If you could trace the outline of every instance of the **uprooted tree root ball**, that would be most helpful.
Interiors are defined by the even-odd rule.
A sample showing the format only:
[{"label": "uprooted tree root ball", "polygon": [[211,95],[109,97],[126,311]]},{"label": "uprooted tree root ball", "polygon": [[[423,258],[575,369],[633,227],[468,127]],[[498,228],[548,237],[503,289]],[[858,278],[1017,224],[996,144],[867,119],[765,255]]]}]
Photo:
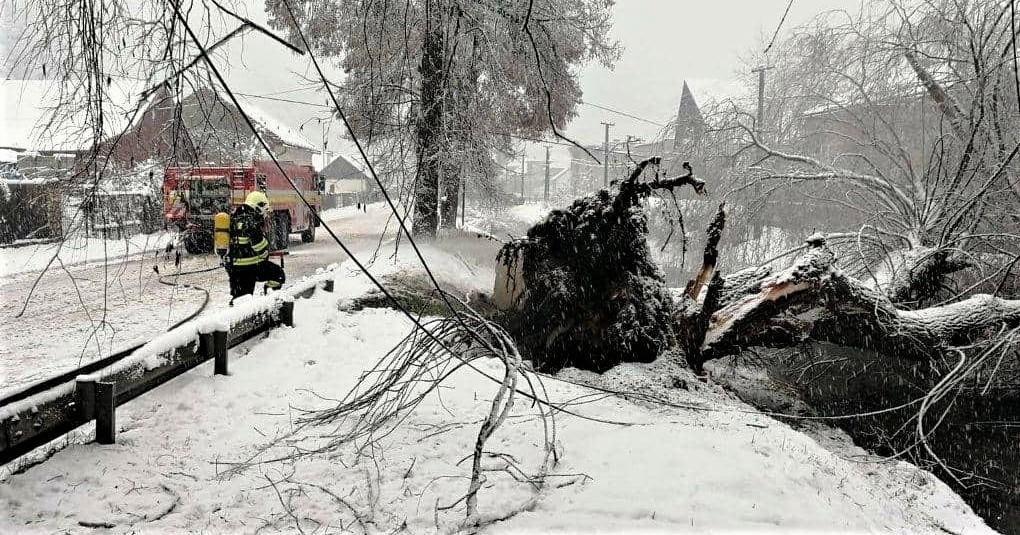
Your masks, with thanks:
[{"label": "uprooted tree root ball", "polygon": [[674,302],[652,257],[647,241],[647,215],[640,201],[656,189],[677,187],[688,183],[701,192],[704,186],[689,173],[679,178],[639,183],[639,179],[649,166],[657,167],[658,159],[653,158],[640,163],[615,196],[605,190],[577,200],[567,209],[552,211],[546,219],[529,230],[526,238],[507,244],[500,252],[499,259],[505,266],[522,260],[525,294],[519,303],[519,309],[508,314],[508,323],[525,356],[531,359],[537,369],[553,371],[570,366],[602,372],[622,362],[651,362],[662,352],[677,345]]}]

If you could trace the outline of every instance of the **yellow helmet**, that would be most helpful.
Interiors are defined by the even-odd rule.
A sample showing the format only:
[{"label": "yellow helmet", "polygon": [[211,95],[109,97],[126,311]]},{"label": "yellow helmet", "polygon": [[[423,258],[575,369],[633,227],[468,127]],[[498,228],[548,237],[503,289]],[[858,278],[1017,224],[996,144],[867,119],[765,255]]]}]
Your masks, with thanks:
[{"label": "yellow helmet", "polygon": [[249,206],[264,213],[268,213],[270,210],[270,204],[268,199],[264,192],[260,191],[251,191],[246,197],[244,203]]}]

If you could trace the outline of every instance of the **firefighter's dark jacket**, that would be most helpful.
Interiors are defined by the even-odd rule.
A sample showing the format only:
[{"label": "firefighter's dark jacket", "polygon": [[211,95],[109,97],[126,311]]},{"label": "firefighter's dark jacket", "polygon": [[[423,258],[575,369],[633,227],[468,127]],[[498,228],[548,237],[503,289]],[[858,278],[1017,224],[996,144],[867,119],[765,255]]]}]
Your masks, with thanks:
[{"label": "firefighter's dark jacket", "polygon": [[269,252],[269,244],[263,231],[264,217],[258,210],[247,205],[240,205],[235,210],[230,222],[230,240],[229,251],[230,265],[234,267],[253,266],[267,259]]}]

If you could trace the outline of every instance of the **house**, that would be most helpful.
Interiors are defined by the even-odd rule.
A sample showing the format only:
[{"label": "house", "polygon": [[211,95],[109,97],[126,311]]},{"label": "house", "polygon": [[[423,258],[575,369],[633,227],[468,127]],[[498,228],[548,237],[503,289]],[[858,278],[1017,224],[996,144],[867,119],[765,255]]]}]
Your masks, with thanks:
[{"label": "house", "polygon": [[339,154],[318,172],[323,184],[323,208],[331,208],[359,203],[370,202],[377,197],[378,190],[374,186],[374,181],[367,171],[367,167],[356,159],[343,154]]},{"label": "house", "polygon": [[[255,135],[256,130],[278,161],[311,166],[318,149],[303,136],[243,97],[238,97],[241,107],[237,107],[228,95],[207,85],[175,92],[165,85],[147,95],[122,131],[105,139],[97,148],[95,166],[105,162],[103,183],[83,187],[83,202],[88,231],[94,235],[117,236],[139,231],[148,232],[158,227],[163,203],[160,191],[164,168],[172,166],[223,166],[250,165],[253,160],[266,160],[270,157]],[[245,114],[252,121],[254,131],[245,119]]]},{"label": "house", "polygon": [[50,80],[9,80],[0,80],[0,104],[2,108],[3,126],[0,130],[0,244],[25,243],[59,239],[65,232],[64,216],[67,193],[74,175],[75,164],[87,145],[82,140],[84,130],[82,116],[70,116],[68,124],[48,128],[49,119],[58,100],[60,87],[58,83]]},{"label": "house", "polygon": [[[118,168],[130,169],[140,162],[151,160],[163,161],[167,166],[196,165],[236,165],[270,157],[254,135],[256,130],[279,161],[311,166],[317,148],[299,133],[241,96],[237,97],[241,107],[241,111],[224,92],[208,86],[175,91],[165,84],[148,95],[135,119],[128,126],[122,135],[108,137],[100,148],[100,154],[106,154]],[[253,131],[245,119],[245,113],[255,126]]]}]

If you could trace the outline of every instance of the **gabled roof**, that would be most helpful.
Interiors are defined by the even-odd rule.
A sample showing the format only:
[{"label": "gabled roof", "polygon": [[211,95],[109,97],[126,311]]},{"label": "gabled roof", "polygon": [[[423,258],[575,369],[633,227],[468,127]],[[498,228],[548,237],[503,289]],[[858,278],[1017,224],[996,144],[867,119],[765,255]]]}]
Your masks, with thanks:
[{"label": "gabled roof", "polygon": [[323,177],[331,179],[369,179],[368,175],[362,170],[362,166],[357,165],[341,153],[331,162],[322,169],[319,173]]},{"label": "gabled roof", "polygon": [[686,81],[683,82],[682,93],[676,119],[674,143],[679,143],[681,139],[695,140],[700,138],[705,130],[705,120]]},{"label": "gabled roof", "polygon": [[[254,104],[252,100],[240,95],[235,92],[234,94],[242,109],[259,128],[261,134],[270,133],[283,143],[290,146],[314,151],[319,149],[297,131],[284,124],[281,120]],[[229,95],[220,88],[204,84],[196,87],[186,86],[174,99],[186,106],[207,95],[211,95],[216,99],[216,103],[233,110],[237,109]]]},{"label": "gabled roof", "polygon": [[[295,147],[308,149],[314,151],[319,149],[300,133],[284,124],[278,119],[251,102],[251,100],[242,96],[236,95],[245,113],[258,125],[264,127],[267,131],[272,133],[284,143]],[[229,104],[229,98],[225,95],[220,96]]]}]

